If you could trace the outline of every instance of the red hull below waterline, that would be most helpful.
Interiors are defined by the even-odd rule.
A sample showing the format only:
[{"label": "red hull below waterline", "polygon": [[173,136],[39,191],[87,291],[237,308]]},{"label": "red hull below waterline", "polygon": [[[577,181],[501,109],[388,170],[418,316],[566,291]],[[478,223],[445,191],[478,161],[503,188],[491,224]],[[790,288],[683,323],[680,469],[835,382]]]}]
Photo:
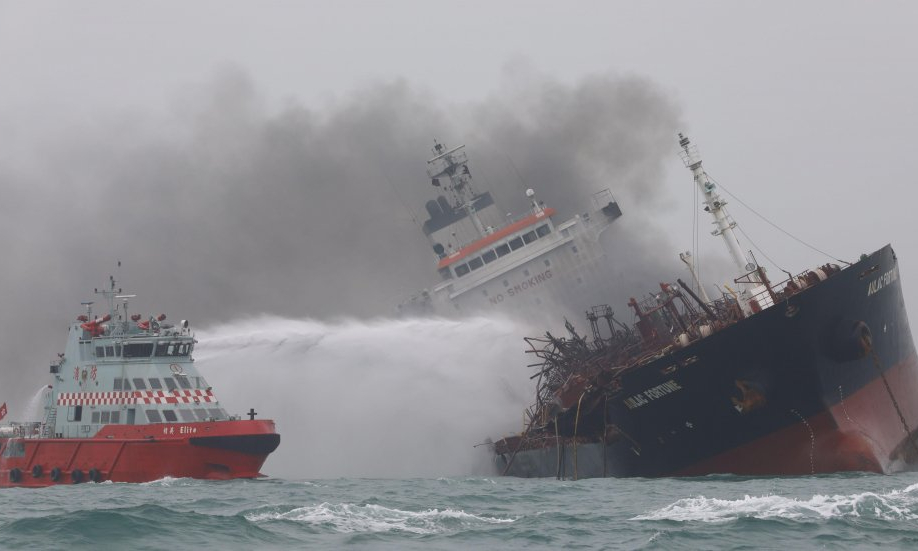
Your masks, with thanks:
[{"label": "red hull below waterline", "polygon": [[[912,400],[893,403],[882,378],[877,378],[855,393],[841,398],[838,403],[796,425],[791,426],[677,472],[675,476],[695,476],[727,472],[745,475],[794,475],[853,471],[887,473],[902,470],[902,465],[914,463],[918,450],[907,436],[902,424],[889,420],[910,419],[918,419],[918,403]],[[918,358],[914,356],[886,371],[885,377],[890,389],[918,389]]]},{"label": "red hull below waterline", "polygon": [[8,438],[0,441],[0,487],[40,487],[89,481],[146,482],[166,477],[222,480],[240,478],[254,478],[264,476],[259,472],[267,457],[279,445],[280,439],[272,420],[235,420],[231,421],[134,425],[107,425],[91,438]]}]

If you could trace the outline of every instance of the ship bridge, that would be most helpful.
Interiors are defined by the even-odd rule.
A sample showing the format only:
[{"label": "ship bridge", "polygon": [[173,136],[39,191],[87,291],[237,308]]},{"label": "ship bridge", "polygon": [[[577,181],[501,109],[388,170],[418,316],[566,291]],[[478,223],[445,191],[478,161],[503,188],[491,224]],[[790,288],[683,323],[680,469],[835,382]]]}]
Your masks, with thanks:
[{"label": "ship bridge", "polygon": [[165,314],[145,319],[136,314],[127,316],[127,296],[123,296],[124,304],[112,307],[108,315],[91,319],[91,303],[87,303],[87,314],[79,316],[71,328],[65,352],[51,370],[55,379],[48,400],[45,426],[47,435],[67,438],[95,436],[105,425],[140,425],[160,423],[219,421],[239,418],[227,414],[213,393],[212,388],[195,367],[192,354],[196,341],[185,319],[176,326],[165,322]]}]

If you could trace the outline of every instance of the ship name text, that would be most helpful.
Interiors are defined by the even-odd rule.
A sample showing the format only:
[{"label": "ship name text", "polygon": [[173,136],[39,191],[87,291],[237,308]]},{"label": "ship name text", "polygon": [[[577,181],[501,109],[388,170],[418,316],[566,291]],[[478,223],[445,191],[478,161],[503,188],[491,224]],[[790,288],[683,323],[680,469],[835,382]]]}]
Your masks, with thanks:
[{"label": "ship name text", "polygon": [[[506,289],[507,296],[512,297],[516,296],[527,290],[535,287],[551,278],[552,276],[551,270],[545,270],[545,271],[522,281]],[[490,303],[495,305],[503,302],[505,297],[503,293],[499,293],[494,296],[489,297]]]},{"label": "ship name text", "polygon": [[197,428],[191,426],[183,425],[178,427],[174,426],[167,426],[163,427],[163,434],[194,434],[197,432]]},{"label": "ship name text", "polygon": [[634,409],[645,405],[651,401],[655,400],[682,389],[680,385],[672,379],[663,383],[632,396],[627,398],[623,401],[628,409]]},{"label": "ship name text", "polygon": [[868,284],[867,295],[868,297],[878,292],[888,285],[898,280],[898,267],[896,266],[875,279]]}]

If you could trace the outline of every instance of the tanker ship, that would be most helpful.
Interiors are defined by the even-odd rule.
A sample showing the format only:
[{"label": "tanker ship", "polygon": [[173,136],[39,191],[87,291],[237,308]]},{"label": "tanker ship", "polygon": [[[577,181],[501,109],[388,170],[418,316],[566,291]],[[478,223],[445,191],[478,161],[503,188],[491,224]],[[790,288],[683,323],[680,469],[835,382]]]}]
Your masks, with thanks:
[{"label": "tanker ship", "polygon": [[845,471],[887,473],[912,469],[918,462],[918,363],[904,304],[896,252],[888,245],[843,266],[830,263],[772,282],[750,252],[744,251],[734,232],[735,224],[690,139],[679,134],[681,154],[717,227],[713,234],[722,238],[736,266],[734,284],[711,301],[697,281],[663,284],[645,300],[630,299],[635,324],[620,323],[609,306],[596,306],[587,312],[592,338],[579,334],[569,322],[565,337],[527,338],[536,361],[537,396],[522,432],[493,443],[496,465],[504,475],[527,477],[690,476],[724,473],[743,475],[801,475]]},{"label": "tanker ship", "polygon": [[599,238],[623,212],[608,187],[592,194],[589,209],[567,220],[556,221],[557,211],[536,198],[536,192],[530,188],[525,191],[529,208],[515,217],[498,208],[490,192],[478,192],[463,144],[451,149],[435,141],[432,158],[428,160],[428,173],[432,186],[444,192],[426,203],[428,218],[421,227],[432,248],[440,282],[410,297],[398,306],[399,313],[413,315],[442,315],[480,313],[506,313],[539,318],[556,308],[578,311],[593,303],[587,298],[591,290],[602,289],[608,280],[603,269],[605,256]]},{"label": "tanker ship", "polygon": [[92,302],[83,302],[86,309],[70,327],[66,349],[51,366],[43,421],[13,422],[0,426],[0,487],[35,487],[86,482],[144,482],[169,477],[187,477],[205,479],[256,478],[268,455],[277,448],[281,439],[272,420],[255,419],[255,409],[250,409],[247,419],[227,414],[204,378],[195,367],[192,352],[196,341],[187,321],[174,325],[165,322],[164,314],[144,319],[138,314],[128,315],[128,300],[136,295],[123,295],[110,277],[110,289],[99,291],[108,301],[108,312],[100,317],[93,317]]}]

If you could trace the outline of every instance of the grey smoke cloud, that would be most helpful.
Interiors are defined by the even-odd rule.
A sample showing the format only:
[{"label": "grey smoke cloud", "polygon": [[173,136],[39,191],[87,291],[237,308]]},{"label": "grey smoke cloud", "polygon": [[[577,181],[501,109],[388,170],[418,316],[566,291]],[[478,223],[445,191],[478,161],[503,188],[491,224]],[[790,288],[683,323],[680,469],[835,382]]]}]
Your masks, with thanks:
[{"label": "grey smoke cloud", "polygon": [[[177,94],[170,117],[140,113],[105,113],[79,127],[30,129],[34,137],[16,146],[17,156],[0,154],[0,226],[8,237],[0,245],[6,263],[0,277],[6,290],[2,336],[4,400],[25,402],[43,380],[47,362],[63,347],[66,323],[79,313],[79,301],[94,299],[91,288],[104,285],[111,272],[127,291],[139,293],[131,308],[142,314],[166,313],[172,319],[187,318],[199,327],[263,313],[297,318],[389,315],[400,298],[435,281],[434,257],[418,226],[425,201],[435,196],[425,175],[425,162],[435,138],[451,144],[465,142],[480,185],[491,189],[501,207],[518,212],[526,206],[521,186],[532,187],[565,218],[583,210],[591,193],[608,186],[619,200],[626,214],[606,236],[610,256],[629,259],[627,268],[617,264],[610,275],[623,295],[597,300],[617,304],[646,287],[647,278],[671,277],[647,252],[664,241],[644,216],[666,205],[659,193],[679,121],[679,109],[649,81],[599,75],[568,86],[524,69],[510,71],[500,92],[468,106],[446,106],[423,90],[401,81],[370,84],[317,109],[292,100],[280,108],[269,107],[245,72],[228,68],[197,89]],[[522,185],[511,167],[510,161],[519,169]]]}]

